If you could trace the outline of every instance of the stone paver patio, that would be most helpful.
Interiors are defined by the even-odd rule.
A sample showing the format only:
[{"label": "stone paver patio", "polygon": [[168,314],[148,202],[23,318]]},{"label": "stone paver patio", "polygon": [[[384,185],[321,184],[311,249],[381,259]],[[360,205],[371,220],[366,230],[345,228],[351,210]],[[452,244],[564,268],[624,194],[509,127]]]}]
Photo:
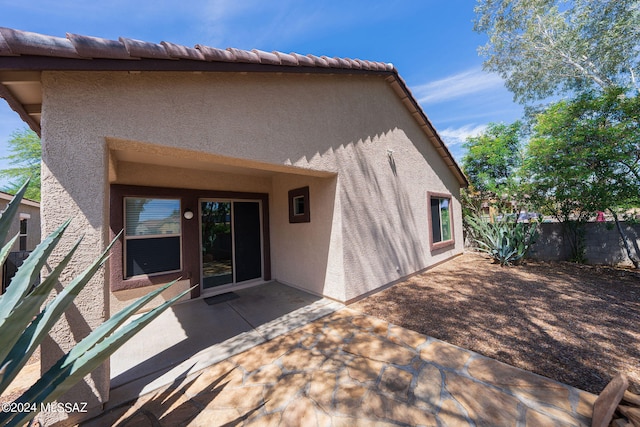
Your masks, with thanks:
[{"label": "stone paver patio", "polygon": [[82,426],[208,426],[235,425],[276,426],[386,426],[409,425],[438,426],[588,426],[596,396],[380,320],[346,308],[267,342],[121,406],[109,410]]}]

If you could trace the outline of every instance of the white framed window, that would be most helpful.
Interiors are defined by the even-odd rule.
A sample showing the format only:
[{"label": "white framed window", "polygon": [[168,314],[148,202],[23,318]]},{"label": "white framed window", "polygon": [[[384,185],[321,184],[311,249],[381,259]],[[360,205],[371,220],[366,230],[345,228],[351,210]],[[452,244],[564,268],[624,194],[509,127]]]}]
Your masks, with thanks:
[{"label": "white framed window", "polygon": [[154,275],[180,271],[182,267],[182,255],[181,206],[180,199],[131,197],[124,197],[124,274],[126,278],[142,275]]}]

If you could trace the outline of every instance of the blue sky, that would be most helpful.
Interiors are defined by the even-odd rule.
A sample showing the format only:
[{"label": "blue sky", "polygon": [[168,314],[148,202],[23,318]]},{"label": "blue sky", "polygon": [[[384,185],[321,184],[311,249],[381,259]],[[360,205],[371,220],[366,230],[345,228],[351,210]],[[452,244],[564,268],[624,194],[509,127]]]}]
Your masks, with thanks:
[{"label": "blue sky", "polygon": [[[485,42],[485,36],[472,32],[475,0],[313,0],[182,0],[105,0],[101,2],[62,0],[33,0],[26,2],[0,0],[0,26],[64,37],[66,32],[115,39],[121,36],[153,42],[167,41],[190,46],[201,44],[222,48],[230,47],[356,58],[393,63],[456,158],[460,162],[463,154],[462,143],[467,136],[477,134],[490,122],[511,122],[522,116],[522,107],[514,103],[499,76],[482,71],[482,58],[477,55],[477,47]],[[6,142],[12,132],[26,126],[4,101],[0,101],[0,156],[6,156]],[[6,162],[0,161],[0,168],[6,167]]]}]

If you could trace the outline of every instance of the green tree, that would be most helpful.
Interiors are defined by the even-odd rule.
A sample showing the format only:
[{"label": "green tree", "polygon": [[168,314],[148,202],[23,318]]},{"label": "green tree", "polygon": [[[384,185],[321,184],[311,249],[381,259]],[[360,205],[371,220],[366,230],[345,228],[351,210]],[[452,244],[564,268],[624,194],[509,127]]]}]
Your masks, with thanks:
[{"label": "green tree", "polygon": [[6,169],[0,170],[0,177],[7,179],[8,183],[2,189],[8,193],[15,194],[26,180],[30,178],[30,183],[24,197],[34,200],[39,201],[41,196],[40,190],[41,150],[41,141],[37,134],[31,130],[27,129],[14,131],[7,142],[10,154],[4,158],[8,160],[12,167]]},{"label": "green tree", "polygon": [[521,103],[545,99],[554,94],[579,92],[591,88],[634,87],[638,90],[636,78],[640,61],[640,8],[638,0],[478,0],[475,10],[476,16],[473,29],[488,36],[488,43],[478,50],[485,58],[484,69],[500,74],[505,80],[506,86],[514,95],[515,100]]},{"label": "green tree", "polygon": [[519,120],[511,124],[497,123],[490,123],[482,134],[468,138],[464,145],[466,153],[463,159],[463,169],[477,190],[498,193],[502,193],[515,181],[518,170],[522,163],[522,124]]},{"label": "green tree", "polygon": [[512,203],[522,204],[523,200],[520,188],[521,181],[519,173],[523,160],[523,152],[524,128],[522,122],[518,121],[511,124],[497,123],[490,123],[485,131],[480,135],[468,138],[464,146],[466,153],[463,159],[463,169],[472,184],[468,192],[470,197],[492,202],[502,211],[511,211],[510,207]]},{"label": "green tree", "polygon": [[640,266],[639,254],[634,254],[631,245],[620,224],[619,213],[630,207],[640,205],[640,95],[629,97],[625,95],[625,89],[609,89],[602,94],[598,92],[586,92],[572,100],[557,102],[537,117],[534,134],[529,145],[525,171],[530,178],[528,192],[537,203],[560,220],[581,222],[599,210],[608,210],[613,216],[627,254],[636,267]]}]

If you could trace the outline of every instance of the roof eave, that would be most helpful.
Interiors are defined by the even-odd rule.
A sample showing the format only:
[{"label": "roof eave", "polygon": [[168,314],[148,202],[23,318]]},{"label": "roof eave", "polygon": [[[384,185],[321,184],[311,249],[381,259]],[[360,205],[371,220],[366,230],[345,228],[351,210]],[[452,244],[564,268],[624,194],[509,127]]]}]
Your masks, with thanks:
[{"label": "roof eave", "polygon": [[430,141],[434,146],[449,168],[454,174],[460,185],[466,188],[470,184],[466,176],[431,122],[402,78],[396,70],[392,78],[388,76],[387,81],[417,122]]},{"label": "roof eave", "polygon": [[15,98],[11,92],[2,84],[0,84],[0,98],[4,98],[12,110],[14,110],[29,127],[41,137],[41,129],[40,125],[26,110],[25,106]]},{"label": "roof eave", "polygon": [[[134,60],[112,59],[81,59],[35,56],[11,56],[9,57],[0,57],[0,71],[42,71],[47,70],[68,71],[141,71],[206,72],[247,72],[325,74],[362,75],[372,75],[383,76],[411,114],[462,186],[467,187],[469,182],[447,147],[396,69],[388,70],[355,69],[296,66],[231,62],[210,62],[195,60],[184,60],[174,61],[163,59],[146,59]],[[41,131],[39,123],[32,117],[6,87],[0,84],[0,97],[5,99],[13,110],[40,136]]]}]

